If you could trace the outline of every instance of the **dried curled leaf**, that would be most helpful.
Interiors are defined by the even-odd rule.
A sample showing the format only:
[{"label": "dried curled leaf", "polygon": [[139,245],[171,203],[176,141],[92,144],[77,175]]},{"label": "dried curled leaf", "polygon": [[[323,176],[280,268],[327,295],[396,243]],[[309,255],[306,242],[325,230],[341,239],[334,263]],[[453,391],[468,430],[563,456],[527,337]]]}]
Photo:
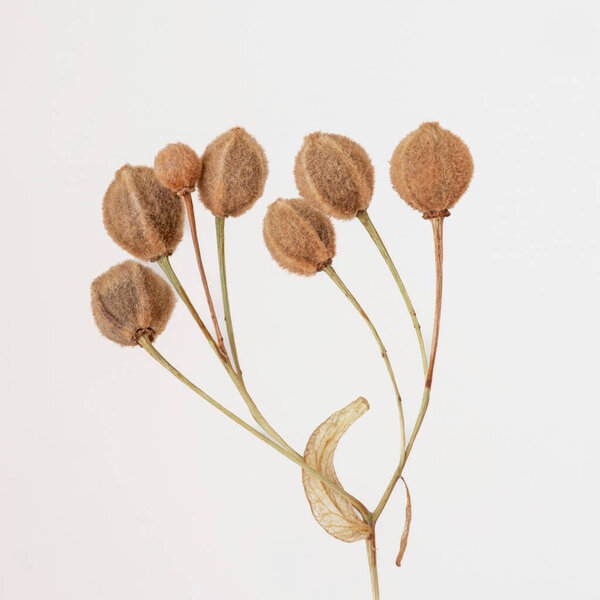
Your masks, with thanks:
[{"label": "dried curled leaf", "polygon": [[405,513],[405,523],[403,531],[401,536],[400,547],[399,552],[396,559],[396,564],[399,568],[401,566],[401,562],[407,546],[412,516],[411,498],[409,490],[405,480],[401,477],[406,489],[407,499]]},{"label": "dried curled leaf", "polygon": [[[349,500],[332,490],[321,481],[303,471],[303,483],[305,492],[315,519],[330,535],[342,541],[352,542],[368,538],[372,529],[358,516]],[[368,410],[369,405],[365,398],[359,398],[346,407],[332,415],[317,428],[310,437],[303,456],[306,462],[336,484],[342,487],[336,474],[333,462],[335,450],[340,439],[352,423]]]}]

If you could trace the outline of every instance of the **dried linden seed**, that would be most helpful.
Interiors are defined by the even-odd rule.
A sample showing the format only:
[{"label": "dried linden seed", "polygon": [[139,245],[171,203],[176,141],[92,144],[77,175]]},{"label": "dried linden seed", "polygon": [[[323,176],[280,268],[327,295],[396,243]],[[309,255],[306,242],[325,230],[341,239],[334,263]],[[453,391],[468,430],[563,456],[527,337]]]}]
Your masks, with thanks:
[{"label": "dried linden seed", "polygon": [[252,136],[240,127],[236,127],[216,138],[206,149],[202,159],[202,170],[198,185],[200,200],[214,215],[220,217],[239,216],[251,208],[263,193],[268,171],[267,159],[263,149]]},{"label": "dried linden seed", "polygon": [[104,197],[103,204],[104,226],[111,237],[120,247],[141,260],[155,260],[163,256],[171,255],[183,237],[185,215],[182,200],[177,195],[160,184],[150,167],[125,165],[117,172]]},{"label": "dried linden seed", "polygon": [[286,200],[280,199],[269,206],[263,223],[263,234],[266,245],[273,257],[279,265],[290,272],[302,275],[313,275],[330,264],[335,254],[335,232],[332,222],[328,216],[303,199],[294,199]]},{"label": "dried linden seed", "polygon": [[110,340],[124,346],[135,346],[141,335],[148,334],[151,340],[164,331],[175,304],[175,297],[168,283],[148,267],[133,260],[129,260],[114,266],[94,280],[91,286],[92,310],[97,325],[101,333]]},{"label": "dried linden seed", "polygon": [[157,154],[154,163],[154,172],[159,182],[165,187],[175,192],[193,191],[200,176],[202,165],[201,160],[193,149],[182,143],[177,143],[168,145]]},{"label": "dried linden seed", "polygon": [[403,200],[413,208],[422,212],[425,218],[450,215],[448,209],[452,208],[468,188],[473,172],[473,160],[468,147],[460,138],[448,130],[441,128],[437,122],[427,122],[406,136],[395,149],[390,162],[390,175],[393,186]]},{"label": "dried linden seed", "polygon": [[303,145],[296,158],[294,170],[297,188],[304,198],[311,201],[328,214],[339,219],[349,219],[355,217],[358,212],[366,210],[370,203],[374,188],[374,169],[368,154],[361,146],[349,138],[339,135],[317,132],[306,136]]}]

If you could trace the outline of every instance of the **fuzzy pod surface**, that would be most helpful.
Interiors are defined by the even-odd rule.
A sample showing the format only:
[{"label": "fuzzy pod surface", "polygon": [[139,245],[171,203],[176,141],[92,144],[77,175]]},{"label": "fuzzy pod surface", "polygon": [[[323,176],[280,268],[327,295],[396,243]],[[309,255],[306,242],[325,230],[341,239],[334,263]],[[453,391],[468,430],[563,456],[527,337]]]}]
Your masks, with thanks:
[{"label": "fuzzy pod surface", "polygon": [[279,199],[270,205],[265,216],[263,226],[263,234],[266,246],[277,263],[283,268],[293,273],[308,276],[313,275],[329,265],[335,255],[335,230],[329,217],[304,199]]},{"label": "fuzzy pod surface", "polygon": [[235,127],[215,139],[206,149],[203,155],[201,175],[198,182],[199,196],[202,203],[217,217],[241,216],[262,196],[268,172],[267,158],[263,149],[253,137],[241,127]]},{"label": "fuzzy pod surface", "polygon": [[305,137],[303,145],[296,157],[294,171],[297,187],[301,195],[331,216],[341,219],[349,219],[355,217],[357,213],[368,208],[374,191],[374,168],[366,151],[357,143],[345,136],[316,132]]},{"label": "fuzzy pod surface", "polygon": [[182,143],[177,143],[173,144],[169,144],[156,155],[154,163],[154,172],[159,182],[165,187],[174,192],[193,191],[200,176],[202,167],[201,160],[193,149]]},{"label": "fuzzy pod surface", "polygon": [[468,188],[474,169],[472,157],[468,147],[460,138],[448,130],[444,129],[436,122],[428,122],[420,125],[418,129],[408,134],[397,146],[390,161],[390,177],[394,188],[405,202],[428,218],[449,215],[448,209],[452,208]]},{"label": "fuzzy pod surface", "polygon": [[120,247],[141,260],[155,260],[163,256],[171,255],[182,238],[184,230],[185,213],[181,198],[160,184],[151,167],[126,165],[117,171],[105,194],[103,202],[103,215],[105,227],[110,236]]},{"label": "fuzzy pod surface", "polygon": [[175,296],[168,283],[148,267],[132,260],[128,260],[112,267],[94,280],[91,286],[91,301],[93,316],[100,332],[110,340],[124,346],[135,346],[141,335],[148,334],[152,342],[165,328],[175,305]]}]

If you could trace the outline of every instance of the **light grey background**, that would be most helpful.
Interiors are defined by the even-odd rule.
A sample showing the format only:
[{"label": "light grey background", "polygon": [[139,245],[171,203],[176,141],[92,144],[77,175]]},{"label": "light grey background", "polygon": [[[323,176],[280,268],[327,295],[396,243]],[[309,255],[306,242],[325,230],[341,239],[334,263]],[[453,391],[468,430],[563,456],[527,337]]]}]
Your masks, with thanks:
[{"label": "light grey background", "polygon": [[[413,525],[403,568],[393,566],[405,512],[400,488],[380,522],[378,541],[382,599],[485,598],[598,598],[598,358],[599,206],[599,18],[597,2],[383,2],[260,2],[3,1],[0,18],[0,145],[3,264],[0,429],[0,596],[2,600],[199,599],[368,599],[370,593],[364,545],[334,541],[313,520],[302,491],[298,469],[219,415],[152,362],[142,350],[121,349],[98,335],[89,312],[90,280],[127,256],[104,234],[100,200],[116,169],[125,163],[148,164],[167,142],[184,141],[200,152],[216,135],[237,124],[246,127],[264,146],[271,165],[265,195],[248,215],[227,224],[231,296],[241,358],[249,387],[266,415],[299,450],[321,420],[362,393],[372,407],[340,444],[336,468],[345,487],[374,507],[397,460],[397,414],[384,369],[368,331],[325,275],[305,280],[281,272],[262,243],[261,222],[269,201],[295,195],[292,165],[304,135],[317,129],[349,135],[369,150],[377,173],[371,213],[400,268],[429,340],[434,282],[430,227],[392,192],[387,163],[397,142],[422,121],[437,120],[469,143],[476,165],[472,186],[446,223],[446,285],[437,373],[430,411],[405,473],[413,496]],[[380,327],[397,370],[410,423],[417,414],[421,384],[417,345],[407,314],[386,268],[358,222],[338,223],[339,253],[335,265]],[[178,366],[230,408],[246,413],[181,304],[157,347]],[[172,261],[206,316],[188,234]],[[217,283],[212,219],[199,208],[202,243],[211,280]]]}]

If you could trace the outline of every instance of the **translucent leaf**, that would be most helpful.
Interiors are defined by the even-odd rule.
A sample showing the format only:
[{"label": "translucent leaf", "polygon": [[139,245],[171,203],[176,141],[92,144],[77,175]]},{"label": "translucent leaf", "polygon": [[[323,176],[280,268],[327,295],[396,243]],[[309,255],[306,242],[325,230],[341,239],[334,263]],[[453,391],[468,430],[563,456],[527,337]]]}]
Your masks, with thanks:
[{"label": "translucent leaf", "polygon": [[396,564],[399,568],[401,565],[401,561],[405,552],[407,546],[412,516],[411,499],[408,487],[405,480],[401,477],[406,489],[407,496],[407,500],[405,512],[405,523],[403,531],[401,537],[400,545],[400,549],[398,555],[396,559]]},{"label": "translucent leaf", "polygon": [[[349,500],[332,490],[319,480],[303,471],[303,483],[305,492],[315,519],[329,534],[344,542],[352,542],[368,538],[372,530],[357,514]],[[306,462],[336,484],[342,487],[336,474],[333,463],[335,450],[340,439],[352,423],[368,410],[369,405],[365,398],[359,398],[346,407],[332,415],[317,428],[310,437],[303,456]]]}]

